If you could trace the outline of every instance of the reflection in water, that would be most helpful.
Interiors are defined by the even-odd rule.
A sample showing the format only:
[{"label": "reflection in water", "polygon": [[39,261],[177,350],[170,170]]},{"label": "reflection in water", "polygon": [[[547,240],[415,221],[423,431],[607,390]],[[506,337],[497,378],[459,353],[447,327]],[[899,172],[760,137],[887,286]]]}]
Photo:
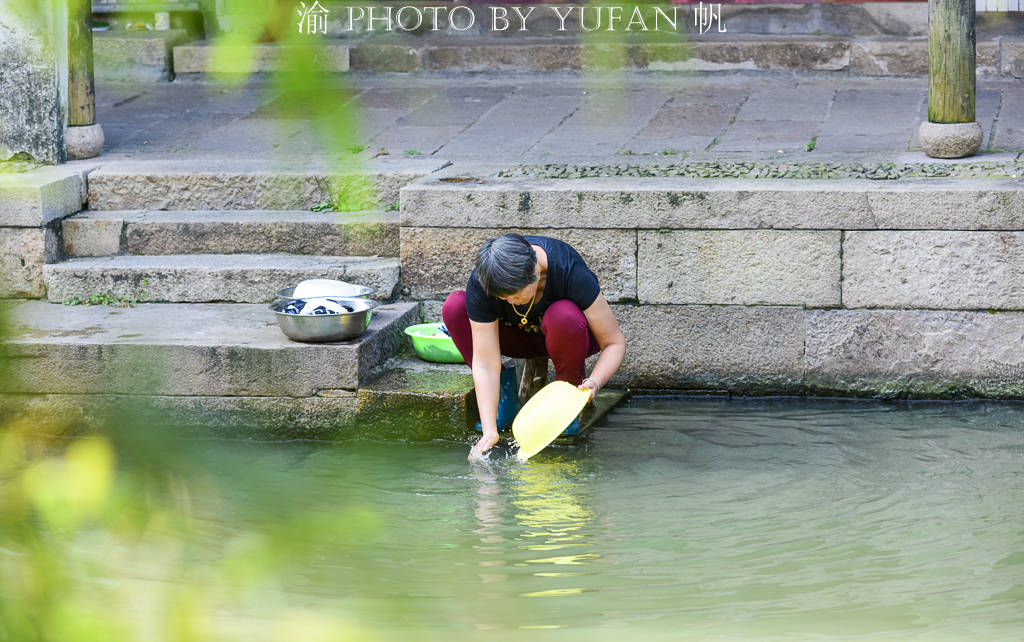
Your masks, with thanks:
[{"label": "reflection in water", "polygon": [[[477,483],[474,514],[477,520],[475,532],[480,538],[475,548],[483,556],[478,564],[487,571],[478,574],[483,584],[512,583],[511,590],[520,598],[558,598],[553,604],[561,606],[566,598],[583,596],[595,592],[597,588],[565,583],[579,581],[580,576],[590,576],[590,572],[567,572],[563,567],[588,565],[602,556],[591,548],[595,545],[592,524],[594,520],[593,495],[583,461],[578,457],[556,452],[523,463],[511,457],[488,467],[474,466],[472,473]],[[561,609],[556,605],[553,610],[542,611],[534,607],[517,611],[518,629],[529,630],[564,629],[566,624],[552,620]],[[531,568],[526,576],[513,569]],[[511,565],[507,570],[497,571],[495,567]],[[506,539],[501,532],[515,534]]]}]

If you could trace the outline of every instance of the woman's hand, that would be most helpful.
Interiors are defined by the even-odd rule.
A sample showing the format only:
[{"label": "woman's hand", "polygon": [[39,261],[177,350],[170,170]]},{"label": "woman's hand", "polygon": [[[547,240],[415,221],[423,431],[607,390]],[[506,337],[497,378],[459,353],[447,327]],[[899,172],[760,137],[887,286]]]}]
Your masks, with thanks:
[{"label": "woman's hand", "polygon": [[485,459],[486,455],[497,442],[499,438],[497,431],[493,431],[485,430],[482,436],[472,448],[468,457],[469,461],[476,461]]},{"label": "woman's hand", "polygon": [[594,402],[596,395],[600,389],[600,385],[592,378],[587,378],[577,387],[581,390],[589,390],[590,393],[589,402]]}]

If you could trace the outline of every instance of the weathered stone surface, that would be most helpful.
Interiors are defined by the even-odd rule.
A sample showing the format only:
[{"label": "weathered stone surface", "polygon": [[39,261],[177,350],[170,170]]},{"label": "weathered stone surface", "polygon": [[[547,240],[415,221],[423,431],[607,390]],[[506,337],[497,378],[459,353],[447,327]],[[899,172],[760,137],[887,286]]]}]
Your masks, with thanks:
[{"label": "weathered stone surface", "polygon": [[170,80],[173,74],[172,63],[172,47],[187,42],[188,34],[185,29],[173,29],[165,31],[112,31],[95,33],[93,37],[95,79],[102,81],[156,82]]},{"label": "weathered stone surface", "polygon": [[[289,70],[289,60],[312,60],[319,70],[334,72],[343,72],[349,70],[349,49],[346,44],[332,43],[304,46],[263,43],[241,46],[221,45],[215,56],[215,47],[206,40],[173,47],[174,70],[176,74],[201,73],[260,73]],[[292,52],[291,49],[307,49],[303,52]]]},{"label": "weathered stone surface", "polygon": [[1001,44],[1001,65],[1000,70],[1002,74],[1018,78],[1024,78],[1024,41],[1016,41],[1008,39],[1004,39]]},{"label": "weathered stone surface", "polygon": [[[333,391],[333,395],[301,398],[283,397],[146,396],[99,394],[0,394],[0,416],[20,415],[31,421],[38,433],[72,434],[110,425],[110,421],[120,421],[124,418],[136,425],[146,425],[151,428],[173,430],[173,438],[184,435],[263,440],[288,439],[336,439],[358,434],[356,391]],[[152,417],[152,422],[147,424],[146,417]]]},{"label": "weathered stone surface", "polygon": [[692,50],[674,45],[663,46],[655,45],[650,46],[648,69],[662,71],[694,70],[699,71],[743,70],[774,70],[801,69],[823,71],[835,71],[847,68],[850,61],[850,46],[848,41],[825,37],[786,37],[754,36],[726,39],[714,34],[709,34],[716,37],[693,41]]},{"label": "weathered stone surface", "polygon": [[370,376],[371,371],[406,344],[402,329],[417,321],[416,304],[402,303],[377,307],[367,333],[355,340],[331,344],[304,344],[288,340],[276,325],[273,314],[263,305],[211,304],[143,304],[133,308],[113,308],[102,306],[55,306],[44,302],[27,302],[8,310],[8,335],[2,349],[5,357],[15,359],[21,364],[15,376],[1,383],[4,393],[96,393],[197,396],[253,396],[310,397],[323,390],[354,390]]},{"label": "weathered stone surface", "polygon": [[[927,37],[908,38],[898,38],[864,38],[856,39],[851,42],[851,59],[853,70],[857,74],[869,76],[928,76],[928,44]],[[978,74],[998,74],[1000,62],[1000,46],[998,41],[979,41],[976,46],[976,66]]]},{"label": "weathered stone surface", "polygon": [[390,207],[398,202],[399,189],[441,166],[442,160],[428,160],[418,163],[397,164],[356,173],[335,173],[329,168],[318,171],[258,162],[130,161],[110,162],[89,175],[89,210],[307,210],[326,201],[340,202],[347,210],[375,210]]},{"label": "weathered stone surface", "polygon": [[479,229],[402,227],[401,234],[402,285],[411,289],[411,297],[427,299],[444,299],[451,291],[464,289],[473,267],[477,249],[488,239],[510,231],[525,234],[536,234],[564,240],[575,248],[598,277],[605,297],[610,301],[636,299],[636,232],[628,230],[601,230],[503,229],[499,228]]},{"label": "weathered stone surface", "polygon": [[353,71],[399,72],[414,72],[423,70],[422,51],[413,46],[394,43],[384,43],[368,40],[354,45],[350,50],[350,66]]},{"label": "weathered stone surface", "polygon": [[857,74],[872,76],[907,76],[928,75],[928,45],[926,37],[909,39],[905,38],[891,39],[857,39],[851,42],[851,60],[853,69]]},{"label": "weathered stone surface", "polygon": [[41,168],[28,173],[14,174],[0,174],[0,226],[39,227],[79,211],[83,205],[84,179],[80,172],[58,168]]},{"label": "weathered stone surface", "polygon": [[34,3],[5,3],[4,11],[0,16],[0,136],[0,161],[12,159],[52,164],[61,162],[65,159],[63,135],[66,103],[60,84],[61,68],[66,68],[66,46],[56,34],[54,22],[61,18],[61,13],[37,9]]},{"label": "weathered stone surface", "polygon": [[1014,179],[973,180],[967,179],[949,180],[934,179],[928,180],[905,181],[902,190],[888,190],[884,188],[867,193],[868,205],[873,216],[873,223],[869,228],[889,229],[952,230],[1024,230],[1024,180]]},{"label": "weathered stone surface", "polygon": [[268,252],[313,255],[356,256],[397,256],[399,252],[398,212],[230,211],[173,211],[135,212],[101,211],[83,213],[63,220],[65,250],[71,256],[103,256],[122,253],[159,255],[172,254]]},{"label": "weathered stone surface", "polygon": [[516,41],[480,43],[475,46],[459,43],[433,47],[424,52],[424,67],[433,70],[452,70],[472,72],[512,71],[550,71],[580,69],[583,65],[583,46],[577,43],[556,43],[535,40],[525,41],[517,38]]},{"label": "weathered stone surface", "polygon": [[797,307],[614,305],[613,310],[626,338],[627,350],[624,364],[610,385],[654,388],[730,390],[742,394],[779,394],[797,392],[803,368],[803,312]]},{"label": "weathered stone surface", "polygon": [[124,227],[124,219],[116,213],[112,216],[105,216],[103,212],[83,212],[65,219],[61,222],[64,251],[69,257],[85,257],[110,256],[123,253],[122,238]]},{"label": "weathered stone surface", "polygon": [[962,123],[934,123],[926,121],[921,123],[918,133],[918,139],[922,148],[928,156],[941,159],[960,158],[976,154],[981,147],[983,136],[982,130],[978,122]]},{"label": "weathered stone surface", "polygon": [[1024,314],[1015,312],[1000,313],[922,310],[819,310],[806,312],[806,373],[808,389],[813,392],[855,395],[933,398],[966,397],[1024,397]]},{"label": "weathered stone surface", "polygon": [[316,278],[338,279],[376,288],[375,297],[384,300],[390,299],[399,280],[399,262],[392,258],[282,255],[278,254],[201,254],[203,255],[123,256],[73,259],[43,267],[49,301],[62,302],[74,297],[84,300],[94,294],[108,293],[112,296],[151,302],[210,302],[221,301],[245,303],[270,302],[281,288],[292,286],[305,279]]},{"label": "weathered stone surface", "polygon": [[931,229],[939,228],[1020,229],[1024,196],[1021,179],[907,179],[881,182],[853,180],[625,178],[543,179],[501,179],[469,177],[450,180],[426,178],[402,189],[401,225],[406,226],[460,227],[505,227],[594,228],[706,229],[778,228],[787,229],[873,229],[878,228]]},{"label": "weathered stone surface", "polygon": [[910,231],[857,231],[846,233],[843,245],[843,306],[850,308],[873,307],[955,309],[1024,309],[1024,232]]},{"label": "weathered stone surface", "polygon": [[834,306],[840,303],[841,243],[839,231],[799,231],[748,230],[740,231],[638,231],[637,276],[639,301],[644,304],[716,304]]},{"label": "weathered stone surface", "polygon": [[365,436],[398,438],[415,441],[427,441],[435,439],[463,439],[478,419],[472,375],[467,365],[433,364],[411,360],[389,362],[390,369],[381,376],[361,387],[358,392],[360,419],[366,428]]},{"label": "weathered stone surface", "polygon": [[0,298],[40,298],[46,295],[43,273],[43,265],[58,260],[59,244],[54,230],[47,228],[0,228]]}]

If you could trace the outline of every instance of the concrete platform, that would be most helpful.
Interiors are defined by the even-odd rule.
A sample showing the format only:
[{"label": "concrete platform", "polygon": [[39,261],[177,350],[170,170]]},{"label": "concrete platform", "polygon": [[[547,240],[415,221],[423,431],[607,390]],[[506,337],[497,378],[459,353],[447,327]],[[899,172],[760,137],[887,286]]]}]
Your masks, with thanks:
[{"label": "concrete platform", "polygon": [[7,337],[2,349],[9,362],[18,364],[8,379],[0,383],[0,393],[41,394],[99,394],[198,397],[279,397],[307,398],[332,395],[331,390],[355,391],[393,354],[402,348],[407,340],[401,330],[418,321],[415,303],[386,304],[376,309],[366,335],[354,340],[329,344],[310,344],[291,341],[278,329],[273,313],[264,305],[222,304],[141,304],[130,309],[101,306],[60,306],[36,300],[13,305],[7,312]]},{"label": "concrete platform", "polygon": [[[700,162],[715,164],[767,163],[750,171],[768,172],[773,165],[800,166],[807,164],[866,163],[882,169],[916,149],[916,130],[926,115],[927,82],[924,78],[878,77],[869,79],[812,72],[647,73],[613,72],[353,74],[341,89],[349,96],[338,108],[349,109],[359,151],[332,148],[303,114],[275,107],[279,94],[270,84],[259,80],[234,88],[212,82],[179,82],[153,85],[101,83],[97,89],[97,116],[108,138],[104,154],[92,166],[90,209],[307,209],[325,199],[313,176],[337,173],[340,159],[376,176],[417,178],[453,166],[500,165],[657,165]],[[1024,152],[1024,79],[980,77],[977,89],[977,120],[985,133],[983,152]],[[379,208],[397,200],[397,187],[381,187]],[[277,184],[264,175],[272,171],[280,175]],[[241,188],[226,192],[229,181]]]},{"label": "concrete platform", "polygon": [[376,289],[375,297],[387,301],[393,297],[399,281],[399,261],[394,258],[364,257],[312,256],[275,254],[189,254],[185,255],[123,256],[73,259],[43,266],[48,299],[59,304],[76,297],[82,302],[95,294],[107,294],[112,297],[151,302],[217,302],[256,303],[273,301],[276,291],[311,278],[327,278],[367,285]]}]

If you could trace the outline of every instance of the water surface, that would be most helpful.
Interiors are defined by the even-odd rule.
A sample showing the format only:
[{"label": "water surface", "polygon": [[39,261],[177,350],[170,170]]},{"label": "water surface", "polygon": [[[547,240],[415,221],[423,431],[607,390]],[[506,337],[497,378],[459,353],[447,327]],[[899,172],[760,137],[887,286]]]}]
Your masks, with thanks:
[{"label": "water surface", "polygon": [[[151,536],[78,572],[115,596],[127,591],[142,597],[128,607],[158,619],[175,588],[202,592],[210,630],[232,639],[284,639],[292,617],[308,627],[309,617],[323,621],[323,639],[534,640],[815,640],[1024,640],[1024,405],[990,403],[887,405],[870,402],[639,399],[623,407],[578,446],[549,448],[526,464],[503,458],[486,467],[466,464],[467,444],[400,444],[357,439],[336,444],[203,442],[225,465],[207,472],[206,482],[187,485],[189,534],[179,542],[155,525]],[[82,542],[79,554],[88,558],[89,542]]]}]

